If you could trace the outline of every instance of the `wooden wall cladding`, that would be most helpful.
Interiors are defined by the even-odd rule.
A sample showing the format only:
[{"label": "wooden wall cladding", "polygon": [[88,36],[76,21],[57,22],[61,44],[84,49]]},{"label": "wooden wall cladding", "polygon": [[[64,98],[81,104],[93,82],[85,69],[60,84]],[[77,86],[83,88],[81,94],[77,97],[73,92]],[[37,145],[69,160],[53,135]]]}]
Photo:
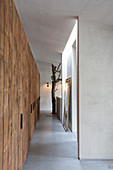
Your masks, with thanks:
[{"label": "wooden wall cladding", "polygon": [[[39,113],[40,102],[37,103],[37,99],[39,98],[40,94],[40,75],[33,57],[27,40],[14,4],[13,0],[0,0],[0,170],[22,170],[25,161],[29,146],[33,133]],[[35,102],[35,107],[31,114],[31,103],[33,106],[33,102]],[[21,118],[23,124],[21,129]]]}]

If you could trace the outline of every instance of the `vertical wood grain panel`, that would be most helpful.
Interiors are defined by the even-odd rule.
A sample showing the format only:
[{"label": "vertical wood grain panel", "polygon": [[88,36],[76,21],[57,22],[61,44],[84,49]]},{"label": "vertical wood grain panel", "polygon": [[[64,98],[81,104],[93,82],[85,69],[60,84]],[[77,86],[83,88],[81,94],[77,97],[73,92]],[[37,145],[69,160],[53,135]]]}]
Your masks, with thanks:
[{"label": "vertical wood grain panel", "polygon": [[[13,1],[14,0],[0,0],[0,170],[22,170],[27,154],[29,146],[39,114],[39,110],[40,104],[37,100],[40,95],[40,76],[26,37]],[[23,114],[23,128],[20,127],[21,114]],[[33,106],[33,102],[35,102],[35,106],[33,111],[31,114],[31,103]],[[38,106],[38,112],[36,111]]]}]

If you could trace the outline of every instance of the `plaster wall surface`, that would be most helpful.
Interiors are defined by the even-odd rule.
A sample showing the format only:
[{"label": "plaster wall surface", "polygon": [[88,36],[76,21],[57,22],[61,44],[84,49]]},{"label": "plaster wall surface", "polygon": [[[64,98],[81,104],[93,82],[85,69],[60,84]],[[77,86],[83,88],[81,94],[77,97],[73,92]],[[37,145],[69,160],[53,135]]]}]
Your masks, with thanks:
[{"label": "plaster wall surface", "polygon": [[[52,71],[51,64],[43,62],[38,62],[37,64],[38,66],[39,71],[40,69],[40,94],[41,98],[40,103],[40,110],[43,111],[52,111],[52,102],[51,95],[52,85],[51,81]],[[56,89],[59,89],[56,92],[56,96],[61,97],[61,83],[59,83],[58,85],[57,83]],[[49,87],[47,87],[47,82],[49,83]]]},{"label": "plaster wall surface", "polygon": [[80,65],[79,67],[80,77],[79,81],[80,85],[80,101],[79,105],[80,111],[80,158],[97,159],[108,159],[113,158],[113,27],[108,26],[87,20],[80,20],[79,31],[80,38],[79,36],[79,49]]}]

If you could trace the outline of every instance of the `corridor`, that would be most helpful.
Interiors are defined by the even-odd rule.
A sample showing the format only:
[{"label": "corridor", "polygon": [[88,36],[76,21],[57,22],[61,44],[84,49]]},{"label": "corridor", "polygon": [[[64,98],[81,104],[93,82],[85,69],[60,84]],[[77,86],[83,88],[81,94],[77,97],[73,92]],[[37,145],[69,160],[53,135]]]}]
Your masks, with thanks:
[{"label": "corridor", "polygon": [[76,143],[75,138],[71,132],[65,132],[60,122],[57,118],[56,115],[52,115],[51,113],[42,113],[40,116],[40,120],[37,122],[36,129],[33,136],[26,161],[23,170],[106,170],[113,169],[113,161],[86,161],[80,161],[75,158],[76,152]]}]

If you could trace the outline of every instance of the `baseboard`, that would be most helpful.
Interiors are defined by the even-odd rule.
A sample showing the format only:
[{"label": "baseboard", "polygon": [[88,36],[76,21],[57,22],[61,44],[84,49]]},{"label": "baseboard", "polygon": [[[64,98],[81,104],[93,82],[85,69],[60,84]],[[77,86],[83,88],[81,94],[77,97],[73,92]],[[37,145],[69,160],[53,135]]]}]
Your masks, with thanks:
[{"label": "baseboard", "polygon": [[80,161],[113,161],[113,158],[104,159],[98,158],[100,159],[96,159],[90,158],[92,159],[88,158],[81,158],[83,159],[79,158]]},{"label": "baseboard", "polygon": [[40,114],[45,113],[52,113],[52,110],[40,110]]}]

